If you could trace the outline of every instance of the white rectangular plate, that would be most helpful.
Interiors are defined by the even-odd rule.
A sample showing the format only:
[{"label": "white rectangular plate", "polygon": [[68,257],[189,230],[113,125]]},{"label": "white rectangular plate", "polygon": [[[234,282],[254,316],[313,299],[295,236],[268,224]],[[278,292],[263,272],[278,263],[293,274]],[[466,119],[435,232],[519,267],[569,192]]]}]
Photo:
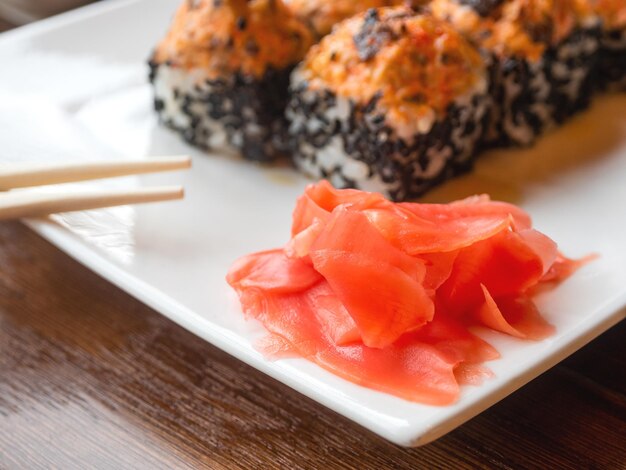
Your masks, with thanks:
[{"label": "white rectangular plate", "polygon": [[184,145],[173,133],[158,127],[152,111],[145,59],[166,29],[179,0],[112,0],[0,35],[0,160],[29,160],[115,158],[191,153],[194,166],[191,172],[102,182],[109,185],[184,184],[188,194],[183,202],[119,208],[59,216],[47,221],[29,221],[30,226],[70,255],[179,324],[245,362],[395,443],[408,446],[422,445],[446,433],[537,376],[624,317],[621,307],[626,303],[626,137],[626,95],[600,98],[592,108],[530,149],[495,153],[482,157],[474,173],[450,183],[428,196],[428,200],[447,200],[483,191],[521,205],[533,215],[537,227],[555,239],[567,255],[577,257],[594,251],[602,255],[553,292],[539,298],[540,309],[557,328],[556,335],[542,342],[525,342],[484,330],[479,333],[501,351],[502,358],[489,364],[496,376],[478,387],[464,387],[459,402],[447,407],[423,406],[351,384],[302,359],[266,361],[252,346],[263,330],[256,323],[243,321],[236,298],[223,279],[232,261],[243,254],[284,244],[288,238],[292,207],[307,182],[289,168],[264,168],[227,155],[204,155]]}]

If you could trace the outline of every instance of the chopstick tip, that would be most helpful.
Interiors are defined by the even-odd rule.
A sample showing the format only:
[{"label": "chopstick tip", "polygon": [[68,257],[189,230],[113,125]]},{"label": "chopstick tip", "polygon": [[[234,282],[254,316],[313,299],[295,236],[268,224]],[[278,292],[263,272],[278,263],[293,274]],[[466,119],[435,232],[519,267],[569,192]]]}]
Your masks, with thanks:
[{"label": "chopstick tip", "polygon": [[192,167],[192,160],[191,156],[187,155],[176,155],[174,156],[165,156],[155,157],[153,158],[160,159],[163,161],[168,162],[175,165],[177,169],[184,169]]}]

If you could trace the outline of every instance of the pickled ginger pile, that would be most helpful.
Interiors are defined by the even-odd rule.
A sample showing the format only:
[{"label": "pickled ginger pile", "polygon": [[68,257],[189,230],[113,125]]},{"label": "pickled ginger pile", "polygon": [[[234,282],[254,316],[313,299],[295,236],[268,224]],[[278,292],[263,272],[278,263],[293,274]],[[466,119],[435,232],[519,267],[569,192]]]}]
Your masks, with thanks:
[{"label": "pickled ginger pile", "polygon": [[379,194],[349,189],[339,191],[324,181],[308,187],[298,200],[294,211],[291,238],[285,247],[248,255],[233,263],[226,280],[238,293],[244,314],[260,321],[269,332],[259,346],[269,358],[303,357],[352,382],[415,402],[436,405],[451,404],[458,399],[461,384],[478,384],[491,373],[482,363],[500,357],[496,349],[469,331],[472,326],[484,326],[518,338],[537,341],[553,333],[554,328],[542,318],[533,301],[533,292],[555,285],[574,272],[581,263],[561,256],[554,241],[531,227],[530,217],[521,209],[508,203],[492,201],[485,195],[445,204],[393,203]]}]

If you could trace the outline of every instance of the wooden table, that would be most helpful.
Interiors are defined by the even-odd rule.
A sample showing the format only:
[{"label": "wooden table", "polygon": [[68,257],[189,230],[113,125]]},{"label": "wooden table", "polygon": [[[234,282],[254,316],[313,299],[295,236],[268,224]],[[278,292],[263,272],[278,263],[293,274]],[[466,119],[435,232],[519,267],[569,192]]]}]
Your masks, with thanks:
[{"label": "wooden table", "polygon": [[204,342],[84,268],[18,222],[0,223],[0,468],[309,468],[626,468],[626,322],[622,322],[563,363],[440,440],[416,450],[396,447]]}]

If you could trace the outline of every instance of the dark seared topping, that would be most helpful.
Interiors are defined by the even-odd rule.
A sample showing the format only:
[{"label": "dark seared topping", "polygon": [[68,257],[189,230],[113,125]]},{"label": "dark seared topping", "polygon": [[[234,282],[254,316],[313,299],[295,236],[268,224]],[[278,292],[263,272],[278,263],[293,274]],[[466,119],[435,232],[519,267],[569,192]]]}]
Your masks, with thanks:
[{"label": "dark seared topping", "polygon": [[458,0],[460,4],[469,6],[477,12],[480,16],[485,17],[489,16],[494,10],[502,4],[504,0]]},{"label": "dark seared topping", "polygon": [[364,18],[364,23],[369,24],[374,24],[380,21],[379,12],[374,8],[370,8],[366,13],[365,17]]},{"label": "dark seared topping", "polygon": [[358,52],[359,58],[364,61],[372,59],[384,45],[391,41],[396,36],[388,24],[381,22],[377,10],[372,8],[366,14],[360,30],[354,36],[354,42]]},{"label": "dark seared topping", "polygon": [[247,23],[247,21],[245,17],[241,16],[236,19],[236,25],[237,29],[241,31],[245,30]]},{"label": "dark seared topping", "polygon": [[524,29],[534,42],[541,43],[549,44],[554,34],[554,25],[552,21],[547,20],[540,23],[533,23],[529,22],[524,25]]},{"label": "dark seared topping", "polygon": [[425,94],[421,93],[416,93],[416,94],[409,96],[406,97],[405,100],[417,104],[421,104],[426,103],[427,98]]}]

